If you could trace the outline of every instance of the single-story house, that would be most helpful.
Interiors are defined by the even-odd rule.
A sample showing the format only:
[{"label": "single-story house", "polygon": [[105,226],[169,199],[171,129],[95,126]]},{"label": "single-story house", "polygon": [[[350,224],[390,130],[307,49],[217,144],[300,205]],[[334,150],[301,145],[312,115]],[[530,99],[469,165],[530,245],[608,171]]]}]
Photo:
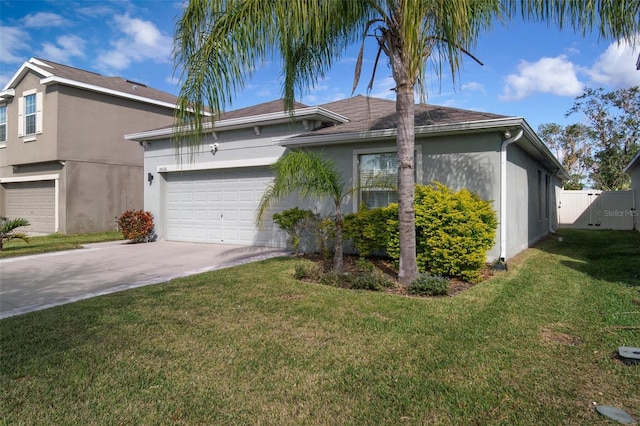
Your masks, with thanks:
[{"label": "single-story house", "polygon": [[[212,127],[207,128],[201,146],[177,155],[172,138],[174,128],[168,127],[126,135],[125,138],[145,146],[144,169],[146,180],[144,199],[145,208],[154,214],[157,236],[166,240],[273,246],[285,246],[286,236],[271,222],[260,228],[255,223],[255,208],[273,176],[270,166],[290,148],[305,148],[320,152],[338,165],[348,185],[355,185],[370,171],[396,173],[396,117],[394,101],[360,96],[316,106],[296,104],[292,115],[284,110],[282,101],[274,101],[222,114]],[[500,222],[495,246],[489,254],[489,260],[509,259],[556,228],[556,196],[568,174],[523,118],[432,105],[418,104],[415,116],[415,148],[416,182],[426,184],[435,180],[455,189],[467,188],[492,201]],[[395,200],[395,193],[388,191],[369,192],[364,190],[344,201],[343,212],[355,212],[362,201],[371,206],[379,206]],[[307,201],[292,198],[275,208],[274,212],[297,206],[310,207],[323,214],[331,213],[330,202],[313,204]]]},{"label": "single-story house", "polygon": [[633,205],[634,228],[640,232],[640,152],[638,152],[625,168],[624,172],[629,174],[631,177],[631,189],[633,192],[633,197],[634,207]]}]

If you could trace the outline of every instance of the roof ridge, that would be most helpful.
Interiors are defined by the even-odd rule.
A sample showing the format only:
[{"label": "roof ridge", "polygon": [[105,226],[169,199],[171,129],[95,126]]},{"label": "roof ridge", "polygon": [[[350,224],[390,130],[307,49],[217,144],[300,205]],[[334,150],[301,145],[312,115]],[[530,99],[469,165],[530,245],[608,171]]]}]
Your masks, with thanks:
[{"label": "roof ridge", "polygon": [[[87,70],[85,69],[72,66],[56,62],[46,59],[34,57],[31,58],[43,62],[47,64],[51,64],[64,67],[66,68],[70,68],[75,70],[92,74],[104,77],[107,77],[103,75],[94,71]],[[32,63],[30,61],[30,60],[28,62]],[[38,64],[33,64],[36,65]]]}]

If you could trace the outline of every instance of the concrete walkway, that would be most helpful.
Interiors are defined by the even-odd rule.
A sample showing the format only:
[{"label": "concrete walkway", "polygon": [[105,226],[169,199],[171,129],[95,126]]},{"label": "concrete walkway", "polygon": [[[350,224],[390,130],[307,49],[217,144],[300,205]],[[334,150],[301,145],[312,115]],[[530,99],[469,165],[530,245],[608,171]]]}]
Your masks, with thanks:
[{"label": "concrete walkway", "polygon": [[281,249],[214,244],[203,244],[159,241],[145,244],[129,244],[118,241],[109,243],[87,244],[83,249],[4,259],[0,259],[0,319],[92,297],[147,285],[161,283],[177,278],[288,254]]}]

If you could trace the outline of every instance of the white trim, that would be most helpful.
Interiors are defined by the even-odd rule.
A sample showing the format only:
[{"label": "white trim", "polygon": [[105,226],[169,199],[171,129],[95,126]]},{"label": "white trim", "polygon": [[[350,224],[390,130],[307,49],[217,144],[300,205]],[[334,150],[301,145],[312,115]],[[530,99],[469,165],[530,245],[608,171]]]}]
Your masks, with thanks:
[{"label": "white trim", "polygon": [[0,91],[0,99],[6,99],[11,98],[15,96],[15,90],[13,89],[6,89],[8,90],[4,90]]},{"label": "white trim", "polygon": [[[320,107],[309,107],[294,110],[292,113],[285,111],[241,117],[232,119],[220,120],[213,123],[209,122],[203,123],[203,132],[218,131],[225,129],[230,130],[235,128],[256,127],[259,125],[268,123],[273,124],[290,122],[292,118],[299,119],[303,117],[316,116],[340,123],[346,123],[350,120],[343,116]],[[188,127],[169,127],[124,135],[124,139],[138,141],[152,139],[160,139],[173,136],[177,132],[182,132],[190,130]]]},{"label": "white trim", "polygon": [[503,140],[500,147],[500,220],[499,224],[500,228],[500,260],[505,263],[507,256],[507,222],[508,218],[507,209],[507,168],[508,162],[507,151],[507,147],[511,144],[516,142],[523,136],[524,130],[520,129],[518,133],[514,136]]},{"label": "white trim", "polygon": [[[282,146],[303,146],[319,144],[324,145],[330,143],[349,143],[359,139],[368,139],[395,138],[397,135],[397,129],[384,129],[342,133],[336,133],[320,135],[307,135],[295,138],[282,138],[276,142]],[[457,133],[468,133],[476,131],[484,131],[506,127],[517,126],[522,126],[525,120],[521,117],[509,117],[503,118],[447,124],[420,126],[415,126],[415,136],[428,134],[431,135]]]},{"label": "white trim", "polygon": [[36,63],[41,64],[41,62],[32,58],[28,61],[23,63],[21,67],[17,70],[5,86],[1,93],[3,94],[10,91],[14,85],[15,82],[25,73],[27,68],[45,77],[49,77],[53,75],[49,72],[42,69],[33,64]]},{"label": "white trim", "polygon": [[36,175],[20,177],[10,177],[0,178],[0,183],[11,183],[30,182],[46,180],[52,180],[60,178],[60,174],[49,174],[45,175]]},{"label": "white trim", "polygon": [[46,85],[53,84],[62,84],[80,88],[92,91],[111,95],[124,98],[174,109],[178,106],[172,103],[151,99],[151,98],[133,95],[127,93],[98,86],[64,78],[58,77],[54,75],[40,80],[40,84]]},{"label": "white trim", "polygon": [[163,165],[157,166],[156,171],[160,173],[169,172],[192,171],[223,169],[238,168],[262,166],[268,166],[274,164],[280,157],[268,157],[266,158],[260,158],[248,160],[233,160],[217,162],[210,162],[194,164],[186,164],[178,165],[174,164],[170,165]]},{"label": "white trim", "polygon": [[60,193],[60,186],[59,182],[60,178],[60,174],[49,174],[47,175],[41,175],[18,177],[0,178],[0,184],[11,183],[15,183],[32,182],[54,180],[54,232],[59,232],[59,215]]}]

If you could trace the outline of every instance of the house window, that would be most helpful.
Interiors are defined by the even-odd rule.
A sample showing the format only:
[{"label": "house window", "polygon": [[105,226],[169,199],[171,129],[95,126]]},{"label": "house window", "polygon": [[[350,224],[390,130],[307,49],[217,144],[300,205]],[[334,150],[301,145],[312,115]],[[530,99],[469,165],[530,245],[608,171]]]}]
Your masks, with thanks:
[{"label": "house window", "polygon": [[550,213],[550,208],[551,202],[550,204],[551,183],[550,176],[546,174],[545,175],[545,219],[549,219]]},{"label": "house window", "polygon": [[359,162],[359,184],[361,188],[361,200],[368,208],[383,207],[389,204],[397,201],[397,190],[392,188],[397,188],[398,179],[397,174],[398,170],[396,153],[379,153],[375,154],[366,154],[360,155]]},{"label": "house window", "polygon": [[24,113],[25,119],[25,135],[30,135],[36,133],[36,94],[32,94],[25,97],[25,109]]},{"label": "house window", "polygon": [[6,142],[7,138],[7,122],[6,109],[6,105],[2,105],[4,106],[0,106],[0,143],[2,143]]},{"label": "house window", "polygon": [[[366,149],[354,151],[354,175],[354,181],[360,188],[359,197],[354,204],[354,209],[358,209],[361,203],[368,208],[384,207],[391,203],[397,202],[398,170],[397,154],[395,147],[381,149]],[[417,183],[421,183],[422,173],[422,163],[421,146],[416,146],[414,157],[414,177]]]},{"label": "house window", "polygon": [[43,115],[43,93],[31,90],[24,93],[24,95],[18,99],[18,136],[21,137],[30,136],[24,141],[31,140],[35,140],[35,135],[42,133]]},{"label": "house window", "polygon": [[538,220],[542,220],[544,216],[544,203],[545,191],[543,183],[543,178],[542,171],[538,169],[537,173],[537,177],[538,199]]}]

